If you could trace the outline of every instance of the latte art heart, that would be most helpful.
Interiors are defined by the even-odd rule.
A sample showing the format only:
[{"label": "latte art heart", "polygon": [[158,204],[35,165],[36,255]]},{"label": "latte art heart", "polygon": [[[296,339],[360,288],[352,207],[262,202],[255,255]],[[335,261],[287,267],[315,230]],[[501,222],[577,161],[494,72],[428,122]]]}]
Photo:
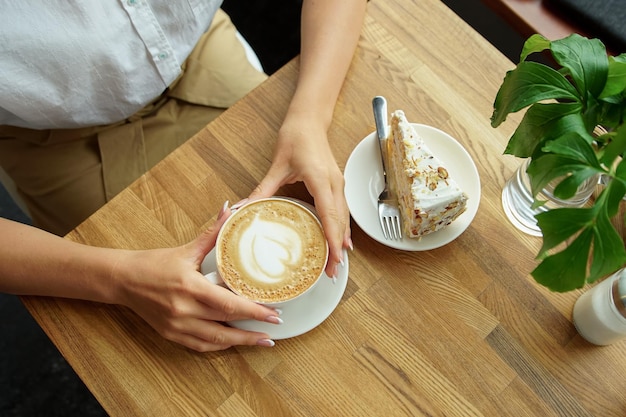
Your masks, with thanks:
[{"label": "latte art heart", "polygon": [[303,206],[285,199],[275,198],[255,201],[239,208],[223,226],[218,239],[216,250],[216,258],[219,274],[231,290],[251,300],[264,303],[277,303],[294,298],[310,289],[323,273],[328,253],[328,246],[320,222],[314,214]]},{"label": "latte art heart", "polygon": [[276,283],[284,280],[288,271],[301,264],[303,254],[301,237],[295,229],[295,225],[289,225],[276,221],[261,220],[257,215],[243,232],[239,244],[239,252],[241,256],[241,263],[246,273],[254,280],[266,284]]}]

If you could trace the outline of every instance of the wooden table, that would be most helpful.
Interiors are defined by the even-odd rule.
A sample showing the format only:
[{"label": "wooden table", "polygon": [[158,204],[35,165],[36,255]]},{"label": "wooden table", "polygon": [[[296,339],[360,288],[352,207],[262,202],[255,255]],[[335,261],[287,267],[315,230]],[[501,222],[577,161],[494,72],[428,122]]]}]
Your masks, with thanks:
[{"label": "wooden table", "polygon": [[[493,100],[505,72],[514,65],[438,0],[371,0],[356,55],[337,106],[329,140],[342,169],[356,144],[375,129],[370,107],[373,95],[386,95],[391,109],[404,109],[411,121],[432,125],[456,137],[472,155],[481,177],[482,193],[479,210],[472,224],[458,239],[441,248],[424,252],[399,251],[379,244],[353,223],[354,251],[349,254],[349,281],[340,305],[322,325],[298,337],[278,341],[274,348],[243,347],[201,355],[164,340],[130,310],[116,306],[49,298],[23,298],[29,310],[111,416],[414,416],[419,415],[482,416],[626,416],[626,345],[622,343],[602,348],[590,345],[578,336],[571,322],[571,309],[580,292],[554,294],[537,285],[529,275],[541,240],[518,232],[507,220],[499,202],[502,186],[520,162],[502,153],[514,123],[495,130],[488,125]],[[296,79],[299,62],[295,59],[71,233],[68,239],[93,245],[129,248],[150,248],[177,245],[192,239],[212,222],[224,200],[236,201],[248,195],[269,167],[274,141]],[[307,195],[297,185],[280,191],[299,198]]]}]

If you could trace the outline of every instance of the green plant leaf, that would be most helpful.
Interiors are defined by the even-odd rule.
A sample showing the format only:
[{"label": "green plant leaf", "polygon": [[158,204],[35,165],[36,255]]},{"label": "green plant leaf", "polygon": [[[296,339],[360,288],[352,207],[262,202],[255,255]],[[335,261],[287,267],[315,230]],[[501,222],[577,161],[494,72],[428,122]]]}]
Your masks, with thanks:
[{"label": "green plant leaf", "polygon": [[622,93],[626,88],[626,53],[618,57],[609,57],[608,75],[606,83],[599,97],[602,98],[610,97]]},{"label": "green plant leaf", "polygon": [[[623,240],[610,222],[610,213],[607,209],[607,199],[604,192],[592,208],[565,208],[555,209],[536,215],[537,220],[543,235],[543,243],[539,256],[543,260],[532,273],[533,277],[540,283],[555,291],[563,292],[582,287],[586,281],[592,282],[615,271],[626,263],[626,251]],[[547,255],[548,251],[567,241],[578,232],[579,234],[564,250],[552,255]],[[620,190],[614,194],[614,198],[622,194],[626,189],[623,183],[615,183]],[[587,278],[587,263],[591,257],[591,264]]]},{"label": "green plant leaf", "polygon": [[550,48],[551,41],[539,34],[533,34],[524,43],[520,57],[520,62],[525,61],[527,57],[531,54],[541,52]]},{"label": "green plant leaf", "polygon": [[607,214],[610,218],[616,215],[619,210],[621,204],[623,200],[622,199],[626,193],[626,183],[618,179],[613,178],[609,181],[609,185],[604,192],[607,193],[606,202],[606,210]]},{"label": "green plant leaf", "polygon": [[527,172],[529,174],[532,194],[535,196],[552,181],[567,176],[573,176],[578,183],[578,185],[591,176],[602,171],[579,162],[570,158],[554,154],[547,154],[540,157],[532,159],[528,167]]},{"label": "green plant leaf", "polygon": [[611,141],[604,147],[600,160],[606,167],[611,167],[616,159],[617,158],[622,155],[626,152],[626,125],[619,127],[613,134],[611,137]]},{"label": "green plant leaf", "polygon": [[568,200],[575,196],[578,190],[585,181],[592,180],[597,184],[598,177],[596,176],[599,172],[595,169],[589,168],[582,168],[575,171],[558,183],[558,185],[554,188],[553,193],[554,196],[562,200]]},{"label": "green plant leaf", "polygon": [[576,102],[571,103],[536,103],[530,106],[508,143],[504,153],[513,155],[524,158],[532,156],[536,151],[539,145],[546,140],[551,139],[572,131],[584,133],[586,130],[583,120],[580,114],[582,107],[581,103]]},{"label": "green plant leaf", "polygon": [[565,241],[586,227],[592,225],[595,214],[592,208],[556,208],[536,215],[537,223],[542,232],[543,238],[543,243],[539,253],[539,257],[544,257],[547,252]]},{"label": "green plant leaf", "polygon": [[621,204],[626,193],[626,159],[622,159],[615,168],[614,175],[609,177],[607,186],[603,192],[598,196],[597,201],[600,201],[606,198],[607,214],[611,217],[615,216],[619,210]]},{"label": "green plant leaf", "polygon": [[587,164],[598,169],[602,169],[600,163],[597,158],[594,150],[591,145],[593,138],[585,132],[583,136],[578,132],[570,131],[555,139],[547,142],[543,148],[543,152],[557,154],[563,156],[568,157],[579,162]]},{"label": "green plant leaf", "polygon": [[506,120],[507,115],[518,111],[534,103],[551,99],[570,101],[582,101],[576,90],[565,77],[555,70],[545,65],[533,62],[522,62],[514,69],[507,73],[494,101],[494,110],[491,117],[491,127],[496,127]]},{"label": "green plant leaf", "polygon": [[616,95],[602,99],[598,104],[596,125],[600,125],[609,130],[613,130],[622,125],[626,115],[626,93],[621,93],[623,94]]},{"label": "green plant leaf", "polygon": [[556,40],[551,42],[551,49],[554,59],[563,67],[567,69],[580,95],[584,97],[589,93],[593,96],[597,97],[602,91],[606,83],[608,71],[608,58],[604,44],[598,39],[588,39],[577,34],[573,34],[562,39]]},{"label": "green plant leaf", "polygon": [[605,206],[599,212],[597,217],[595,226],[593,229],[594,233],[593,248],[593,257],[588,279],[588,282],[592,282],[615,271],[623,266],[626,261],[626,252],[623,241],[611,223]]},{"label": "green plant leaf", "polygon": [[[590,143],[594,139],[585,132],[583,136],[574,132],[569,132],[557,139],[546,142],[543,150],[546,154],[535,159],[538,161],[533,167],[529,167],[529,175],[531,175],[531,182],[533,189],[537,191],[548,185],[552,181],[558,181],[552,192],[555,197],[563,200],[567,200],[573,197],[584,182],[593,178],[597,182],[597,175],[605,172],[597,158],[596,154]],[[543,175],[532,178],[537,175],[537,169],[544,169]]]},{"label": "green plant leaf", "polygon": [[620,161],[615,170],[615,177],[626,183],[626,159],[624,159]]},{"label": "green plant leaf", "polygon": [[564,250],[553,255],[548,256],[530,273],[537,282],[553,291],[560,292],[564,292],[583,287],[586,280],[587,264],[588,256],[593,237],[593,230],[590,228],[582,231],[573,242],[570,243]]}]

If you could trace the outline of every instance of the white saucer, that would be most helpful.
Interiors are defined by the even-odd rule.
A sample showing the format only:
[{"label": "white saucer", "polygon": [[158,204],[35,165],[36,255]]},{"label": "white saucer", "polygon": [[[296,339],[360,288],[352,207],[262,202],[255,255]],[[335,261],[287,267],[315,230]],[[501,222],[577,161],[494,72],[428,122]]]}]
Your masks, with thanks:
[{"label": "white saucer", "polygon": [[[252,320],[243,320],[227,322],[232,326],[240,329],[267,333],[274,340],[285,339],[301,335],[315,328],[330,316],[339,303],[345,291],[348,280],[349,263],[347,251],[344,250],[344,266],[339,265],[336,284],[325,273],[321,278],[317,286],[308,293],[302,296],[295,302],[283,307],[281,317],[284,322],[279,325]],[[205,258],[201,270],[206,271],[214,270],[208,265],[215,260]]]},{"label": "white saucer", "polygon": [[382,244],[398,249],[410,251],[421,251],[434,249],[447,244],[464,232],[475,216],[480,202],[481,189],[478,171],[470,155],[456,140],[446,133],[434,127],[412,123],[413,126],[429,148],[443,163],[450,175],[468,195],[467,210],[447,227],[418,239],[404,237],[400,240],[385,240],[378,218],[377,197],[384,187],[379,147],[375,131],[367,136],[355,147],[346,164],[344,173],[345,179],[345,193],[350,212],[356,223],[371,237]]}]

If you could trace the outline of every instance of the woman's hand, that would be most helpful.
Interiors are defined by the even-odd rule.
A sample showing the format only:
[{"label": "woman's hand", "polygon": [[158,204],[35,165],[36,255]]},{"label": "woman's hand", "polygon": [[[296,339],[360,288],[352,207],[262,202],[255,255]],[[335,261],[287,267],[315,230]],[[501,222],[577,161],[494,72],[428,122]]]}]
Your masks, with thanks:
[{"label": "woman's hand", "polygon": [[349,213],[344,194],[344,179],[331,152],[327,135],[339,93],[347,73],[359,38],[367,2],[362,0],[304,0],[302,9],[301,32],[301,48],[299,58],[299,72],[296,87],[283,123],[279,131],[273,161],[266,175],[250,196],[251,199],[271,196],[284,184],[302,181],[314,198],[317,211],[321,218],[330,249],[326,273],[333,278],[337,276],[337,264],[343,261],[343,247],[352,249],[352,244],[349,225]]},{"label": "woman's hand", "polygon": [[183,246],[174,248],[140,251],[127,251],[121,256],[112,278],[123,287],[120,303],[131,308],[165,338],[183,345],[197,351],[211,351],[224,349],[237,345],[250,345],[273,346],[274,342],[264,333],[246,331],[226,326],[219,322],[243,319],[252,319],[277,324],[282,322],[275,310],[247,300],[222,287],[210,283],[199,271],[203,259],[214,246],[218,232],[229,213],[222,213],[214,225],[193,241]]},{"label": "woman's hand", "polygon": [[330,277],[336,277],[338,264],[343,262],[343,248],[351,248],[349,220],[349,212],[344,194],[344,178],[336,162],[329,146],[326,132],[322,125],[306,117],[292,117],[286,119],[279,131],[272,164],[264,178],[250,196],[250,200],[272,196],[283,185],[302,181],[313,198],[329,244],[330,253],[325,273]]}]

